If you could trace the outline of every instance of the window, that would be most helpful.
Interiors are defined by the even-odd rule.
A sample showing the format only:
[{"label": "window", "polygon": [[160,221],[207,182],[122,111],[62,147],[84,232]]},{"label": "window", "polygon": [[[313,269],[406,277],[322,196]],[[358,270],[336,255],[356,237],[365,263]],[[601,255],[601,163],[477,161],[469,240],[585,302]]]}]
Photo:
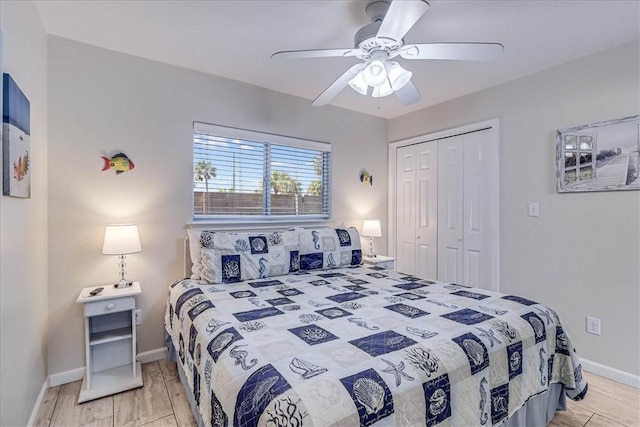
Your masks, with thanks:
[{"label": "window", "polygon": [[193,205],[194,218],[199,219],[223,216],[227,218],[286,217],[293,216],[315,219],[330,218],[330,144],[213,125],[195,122],[194,127],[194,149],[193,164],[194,168]]}]

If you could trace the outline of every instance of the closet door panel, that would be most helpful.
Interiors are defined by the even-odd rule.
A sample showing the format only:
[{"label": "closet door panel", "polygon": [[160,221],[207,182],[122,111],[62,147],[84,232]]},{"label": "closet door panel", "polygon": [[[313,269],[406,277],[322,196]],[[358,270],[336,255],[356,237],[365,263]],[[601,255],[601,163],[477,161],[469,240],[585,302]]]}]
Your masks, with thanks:
[{"label": "closet door panel", "polygon": [[414,147],[402,147],[397,150],[397,175],[396,185],[397,203],[396,207],[397,229],[397,242],[396,246],[397,258],[396,267],[398,271],[408,274],[415,274],[416,244],[415,227],[416,229],[416,200],[415,196],[416,188],[416,157]]},{"label": "closet door panel", "polygon": [[417,250],[415,254],[416,260],[416,268],[414,274],[418,277],[432,280],[437,278],[437,241],[438,225],[437,221],[438,167],[438,146],[436,141],[419,144],[415,147],[418,163],[417,172],[417,189],[416,193],[417,209],[417,221],[415,233]]},{"label": "closet door panel", "polygon": [[439,141],[438,152],[438,225],[438,280],[450,281],[458,283],[463,282],[463,259],[461,255],[463,250],[463,221],[464,215],[463,170],[463,136],[457,136]]},{"label": "closet door panel", "polygon": [[464,215],[465,219],[463,228],[464,266],[463,284],[488,289],[492,289],[491,266],[491,238],[489,217],[490,213],[490,207],[488,203],[490,196],[487,192],[487,173],[489,166],[486,161],[490,158],[489,152],[489,131],[483,131],[464,135]]}]

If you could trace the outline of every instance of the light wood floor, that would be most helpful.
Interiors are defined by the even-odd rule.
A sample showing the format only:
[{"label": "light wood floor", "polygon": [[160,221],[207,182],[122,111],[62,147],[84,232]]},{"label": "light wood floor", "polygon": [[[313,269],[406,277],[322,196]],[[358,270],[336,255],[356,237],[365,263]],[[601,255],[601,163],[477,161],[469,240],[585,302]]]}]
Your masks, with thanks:
[{"label": "light wood floor", "polygon": [[[136,426],[153,427],[196,426],[178,376],[175,363],[162,360],[143,365],[144,387],[82,404],[76,403],[82,382],[79,381],[48,389],[37,416],[35,426],[86,427],[97,427]],[[640,427],[640,390],[585,372],[589,385],[589,391],[584,401],[574,402],[568,399],[568,411],[558,412],[550,425],[552,427]]]}]

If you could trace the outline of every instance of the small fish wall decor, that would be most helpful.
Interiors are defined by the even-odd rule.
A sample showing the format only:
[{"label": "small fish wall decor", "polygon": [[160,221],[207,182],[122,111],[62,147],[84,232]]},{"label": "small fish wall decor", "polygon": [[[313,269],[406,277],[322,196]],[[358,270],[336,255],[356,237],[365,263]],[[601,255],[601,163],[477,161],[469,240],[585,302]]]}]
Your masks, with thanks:
[{"label": "small fish wall decor", "polygon": [[102,171],[106,171],[112,168],[116,173],[118,175],[131,170],[135,167],[134,163],[128,158],[126,154],[122,153],[118,153],[109,158],[102,156],[101,157],[104,161],[104,166]]},{"label": "small fish wall decor", "polygon": [[361,182],[365,185],[373,185],[373,178],[371,174],[366,169],[362,169],[360,172],[359,177]]}]

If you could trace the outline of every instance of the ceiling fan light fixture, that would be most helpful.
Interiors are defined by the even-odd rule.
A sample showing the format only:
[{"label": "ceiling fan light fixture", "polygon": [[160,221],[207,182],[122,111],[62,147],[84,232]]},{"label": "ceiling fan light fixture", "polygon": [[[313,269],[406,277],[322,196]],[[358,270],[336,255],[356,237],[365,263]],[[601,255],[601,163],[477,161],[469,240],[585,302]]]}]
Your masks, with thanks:
[{"label": "ceiling fan light fixture", "polygon": [[389,81],[394,92],[404,87],[411,79],[413,73],[405,69],[398,63],[394,61],[388,61],[385,65]]},{"label": "ceiling fan light fixture", "polygon": [[368,88],[368,84],[366,82],[362,71],[360,71],[356,76],[349,81],[349,86],[362,95],[367,95]]},{"label": "ceiling fan light fixture", "polygon": [[378,86],[373,88],[372,97],[376,98],[380,97],[384,97],[392,94],[394,91],[391,86],[388,79],[385,79],[385,80],[382,84]]},{"label": "ceiling fan light fixture", "polygon": [[375,88],[383,84],[387,81],[387,72],[385,68],[384,61],[377,59],[370,62],[363,71],[363,75],[364,79],[368,86],[371,86]]}]

